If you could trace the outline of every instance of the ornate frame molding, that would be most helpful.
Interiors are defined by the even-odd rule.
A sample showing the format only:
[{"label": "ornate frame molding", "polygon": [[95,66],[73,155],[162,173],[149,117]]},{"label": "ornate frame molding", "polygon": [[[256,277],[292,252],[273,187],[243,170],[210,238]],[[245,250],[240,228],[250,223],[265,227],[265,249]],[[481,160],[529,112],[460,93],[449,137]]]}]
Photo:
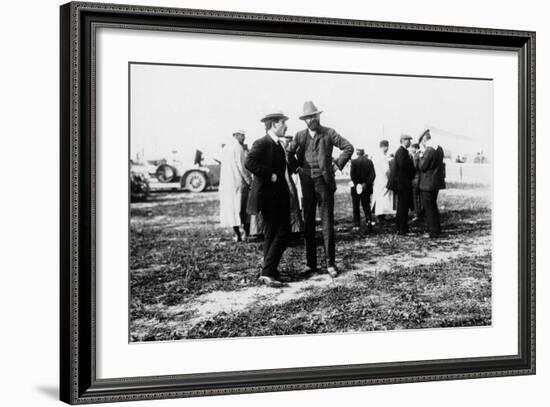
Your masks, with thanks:
[{"label": "ornate frame molding", "polygon": [[[535,171],[535,33],[522,31],[308,17],[92,3],[72,2],[60,7],[61,34],[60,43],[60,101],[61,195],[60,290],[61,294],[60,325],[60,388],[61,400],[71,404],[80,404],[137,400],[336,387],[535,374]],[[517,51],[519,56],[519,210],[520,214],[519,237],[519,336],[520,350],[518,355],[497,357],[287,369],[97,380],[95,372],[95,92],[95,28],[106,25],[129,29],[167,30],[260,36],[404,44]]]}]

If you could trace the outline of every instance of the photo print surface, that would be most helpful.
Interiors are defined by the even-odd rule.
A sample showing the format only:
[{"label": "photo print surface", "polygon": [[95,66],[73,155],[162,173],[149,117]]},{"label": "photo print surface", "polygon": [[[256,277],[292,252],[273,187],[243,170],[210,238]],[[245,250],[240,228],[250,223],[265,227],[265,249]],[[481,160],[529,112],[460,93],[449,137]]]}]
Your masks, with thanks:
[{"label": "photo print surface", "polygon": [[360,332],[390,330],[491,326],[492,291],[493,83],[490,78],[460,78],[160,64],[129,63],[129,215],[129,341],[133,342]]}]

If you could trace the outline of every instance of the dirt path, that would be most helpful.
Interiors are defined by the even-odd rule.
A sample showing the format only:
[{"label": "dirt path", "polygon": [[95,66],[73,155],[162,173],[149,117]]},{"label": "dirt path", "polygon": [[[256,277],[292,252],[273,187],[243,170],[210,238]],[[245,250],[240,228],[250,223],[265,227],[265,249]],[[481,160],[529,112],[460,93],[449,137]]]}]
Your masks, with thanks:
[{"label": "dirt path", "polygon": [[[285,288],[274,288],[263,286],[256,286],[234,291],[215,291],[196,297],[192,302],[168,307],[163,306],[156,311],[166,317],[165,324],[184,332],[201,321],[207,319],[220,312],[235,312],[242,311],[254,304],[261,301],[261,305],[280,304],[308,295],[311,289],[320,288],[327,288],[332,286],[353,284],[355,276],[359,274],[368,275],[375,275],[376,273],[392,271],[398,266],[409,266],[427,265],[443,261],[447,261],[484,254],[491,251],[491,240],[489,235],[473,238],[453,246],[453,250],[432,250],[424,249],[418,252],[399,253],[356,265],[355,269],[343,273],[334,280],[327,274],[316,275],[309,279],[291,283]],[[139,326],[138,330],[158,324],[158,320],[154,318],[147,320],[136,320],[136,326]],[[375,244],[367,241],[364,246],[366,250]],[[445,243],[446,239],[442,238],[439,243]]]}]

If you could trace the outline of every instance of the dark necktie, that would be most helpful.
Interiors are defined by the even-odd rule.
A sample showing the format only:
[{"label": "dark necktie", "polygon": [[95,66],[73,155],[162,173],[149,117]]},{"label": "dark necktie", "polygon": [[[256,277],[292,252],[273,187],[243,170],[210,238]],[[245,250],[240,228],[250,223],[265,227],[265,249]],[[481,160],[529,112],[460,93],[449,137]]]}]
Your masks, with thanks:
[{"label": "dark necktie", "polygon": [[314,151],[316,151],[317,153],[318,150],[320,139],[321,138],[319,134],[320,133],[315,133],[315,136],[313,138],[314,147]]},{"label": "dark necktie", "polygon": [[278,139],[277,143],[276,143],[279,148],[284,155],[285,151],[282,145]]}]

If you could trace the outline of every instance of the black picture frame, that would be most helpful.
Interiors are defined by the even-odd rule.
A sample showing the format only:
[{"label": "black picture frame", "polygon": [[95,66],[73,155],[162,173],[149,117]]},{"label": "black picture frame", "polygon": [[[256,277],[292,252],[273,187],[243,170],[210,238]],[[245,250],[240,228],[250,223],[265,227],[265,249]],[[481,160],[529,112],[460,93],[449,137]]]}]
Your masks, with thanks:
[{"label": "black picture frame", "polygon": [[[60,207],[60,399],[71,404],[77,404],[305,389],[518,375],[535,374],[535,32],[427,25],[213,11],[74,2],[60,6],[60,180],[61,184]],[[507,356],[330,366],[179,375],[108,379],[96,379],[95,314],[95,122],[95,81],[93,40],[95,28],[104,25],[124,26],[129,29],[170,30],[239,35],[314,39],[515,51],[519,58],[519,138],[518,194],[519,214],[519,253],[518,274],[519,348],[517,354]]]}]

